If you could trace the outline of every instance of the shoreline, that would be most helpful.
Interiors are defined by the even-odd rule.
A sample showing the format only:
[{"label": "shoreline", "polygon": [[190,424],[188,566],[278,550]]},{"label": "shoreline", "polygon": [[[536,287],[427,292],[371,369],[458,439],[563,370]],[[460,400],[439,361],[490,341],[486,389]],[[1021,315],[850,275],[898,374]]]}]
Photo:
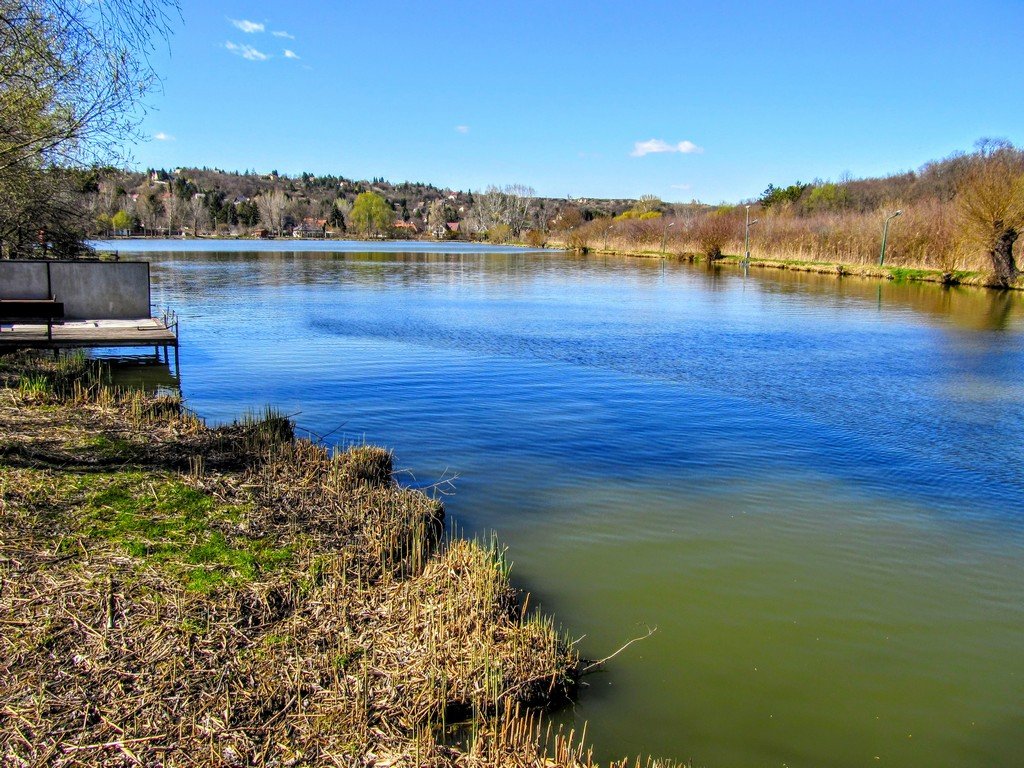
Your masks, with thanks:
[{"label": "shoreline", "polygon": [[392,765],[590,767],[593,761],[574,734],[544,733],[537,712],[571,699],[584,663],[548,616],[526,612],[526,596],[511,585],[503,553],[495,546],[444,536],[442,503],[393,481],[391,452],[365,445],[337,451],[294,437],[292,423],[271,411],[210,429],[175,398],[115,389],[104,383],[101,366],[77,356],[54,361],[23,354],[0,358],[0,520],[1,692],[8,706],[0,719],[0,753],[17,764],[35,764],[57,754],[65,765],[120,765],[130,756],[143,764],[321,764],[339,758]]},{"label": "shoreline", "polygon": [[[999,290],[1024,291],[1024,274],[1009,287],[994,283],[991,274],[972,270],[945,271],[928,267],[890,266],[832,261],[828,262],[758,257],[750,260],[747,266],[768,269],[877,280],[932,283],[947,286],[968,286]],[[438,240],[423,238],[364,238],[349,236],[342,238],[293,238],[289,237],[259,238],[236,236],[208,236],[184,238],[160,236],[113,236],[97,242],[139,241],[225,241],[283,243],[353,242],[358,243],[427,243],[441,247],[446,243],[515,248],[540,251],[575,252],[565,244],[550,243],[537,247],[524,242],[490,243],[485,240],[468,240],[464,239]],[[709,264],[708,258],[699,254],[636,249],[624,249],[588,247],[582,253],[641,258],[660,258],[683,262]],[[742,268],[743,259],[740,255],[724,254],[712,262],[716,265]]]},{"label": "shoreline", "polygon": [[[949,287],[966,286],[1000,290],[1024,291],[1024,277],[1020,278],[1011,286],[1004,286],[994,283],[991,276],[982,272],[962,270],[947,272],[937,269],[895,266],[883,266],[837,262],[822,262],[791,259],[771,259],[762,257],[749,259],[748,267],[830,275],[837,277],[856,277],[875,280],[933,283]],[[635,258],[662,259],[712,266],[727,266],[743,268],[743,258],[738,255],[724,254],[718,259],[710,260],[703,255],[641,250],[624,250],[597,248],[587,248],[585,253]],[[568,251],[573,249],[557,246],[549,246],[551,250]]]}]

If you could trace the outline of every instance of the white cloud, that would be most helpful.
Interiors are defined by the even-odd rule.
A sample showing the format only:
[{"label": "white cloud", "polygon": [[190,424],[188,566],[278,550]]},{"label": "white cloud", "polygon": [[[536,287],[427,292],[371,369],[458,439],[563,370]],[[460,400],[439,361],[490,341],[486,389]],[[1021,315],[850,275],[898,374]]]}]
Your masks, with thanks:
[{"label": "white cloud", "polygon": [[645,141],[641,141],[635,142],[631,155],[635,157],[641,157],[653,153],[681,153],[685,154],[698,153],[702,153],[704,149],[687,140],[682,141],[676,144],[671,144],[660,139],[652,139]]},{"label": "white cloud", "polygon": [[672,189],[687,191],[691,189],[691,185],[683,183],[684,184],[674,184],[670,185]]},{"label": "white cloud", "polygon": [[154,134],[153,138],[159,141],[174,141],[175,137],[166,133],[162,131]]},{"label": "white cloud", "polygon": [[290,59],[296,59],[296,60],[300,58],[293,50],[285,49],[283,53],[284,57]]},{"label": "white cloud", "polygon": [[239,45],[229,41],[225,43],[225,48],[232,53],[248,60],[253,61],[264,61],[270,58],[269,55],[262,52],[252,46],[244,44]]},{"label": "white cloud", "polygon": [[469,134],[470,130],[469,126],[465,125],[457,125],[455,128],[456,132],[463,134]]},{"label": "white cloud", "polygon": [[230,23],[245,33],[261,33],[265,31],[265,26],[264,24],[246,20],[229,19]]},{"label": "white cloud", "polygon": [[285,39],[294,40],[295,36],[286,31],[280,30],[278,31],[273,31],[272,35],[276,37]]}]

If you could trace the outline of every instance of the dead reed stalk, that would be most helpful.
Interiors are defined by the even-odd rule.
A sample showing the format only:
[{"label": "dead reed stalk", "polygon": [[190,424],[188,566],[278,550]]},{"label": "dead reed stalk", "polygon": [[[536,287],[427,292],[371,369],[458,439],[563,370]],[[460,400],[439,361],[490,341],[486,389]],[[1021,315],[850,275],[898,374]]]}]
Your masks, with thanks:
[{"label": "dead reed stalk", "polygon": [[[444,539],[441,502],[393,482],[391,453],[369,446],[337,452],[292,437],[291,425],[273,412],[214,430],[174,402],[110,388],[85,362],[53,364],[26,357],[0,364],[0,607],[0,763],[13,766],[218,766],[273,765],[590,766],[582,736],[542,733],[535,711],[571,695],[581,663],[547,617],[524,614],[499,550],[470,541]],[[476,738],[456,748],[453,735],[468,723]]]}]

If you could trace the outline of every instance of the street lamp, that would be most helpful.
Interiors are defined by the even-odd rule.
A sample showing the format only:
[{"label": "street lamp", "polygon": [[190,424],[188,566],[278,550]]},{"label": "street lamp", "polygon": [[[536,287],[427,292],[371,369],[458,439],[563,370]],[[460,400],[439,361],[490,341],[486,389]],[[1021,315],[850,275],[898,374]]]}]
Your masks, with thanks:
[{"label": "street lamp", "polygon": [[676,222],[673,222],[665,226],[663,233],[663,238],[661,248],[661,252],[664,254],[666,251],[667,241],[667,237],[668,229],[674,226]]},{"label": "street lamp", "polygon": [[887,240],[888,229],[891,221],[902,214],[902,210],[897,210],[886,218],[884,223],[880,257],[879,262],[879,267],[883,266],[884,262]]},{"label": "street lamp", "polygon": [[605,228],[604,237],[604,241],[603,250],[608,251],[608,244],[609,232],[615,227],[614,223]]},{"label": "street lamp", "polygon": [[747,205],[745,207],[746,211],[745,234],[745,253],[744,262],[749,264],[750,260],[749,239],[749,231],[751,226],[759,222],[759,219],[750,220],[749,211],[751,206]]}]

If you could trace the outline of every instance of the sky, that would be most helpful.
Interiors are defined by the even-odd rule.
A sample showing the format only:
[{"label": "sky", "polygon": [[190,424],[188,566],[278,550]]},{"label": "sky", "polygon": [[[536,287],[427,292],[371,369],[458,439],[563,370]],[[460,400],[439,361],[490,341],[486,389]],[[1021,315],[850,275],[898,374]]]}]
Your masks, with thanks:
[{"label": "sky", "polygon": [[489,185],[524,184],[549,197],[633,198],[650,193],[668,201],[736,202],[756,197],[770,184],[894,174],[972,147],[980,137],[999,137],[1024,145],[1024,2],[739,2],[521,0],[514,2],[311,0],[184,1],[171,39],[152,56],[163,86],[148,96],[141,141],[130,148],[135,167],[173,168],[179,166],[342,175],[348,178],[427,182],[457,190],[480,190]]}]

